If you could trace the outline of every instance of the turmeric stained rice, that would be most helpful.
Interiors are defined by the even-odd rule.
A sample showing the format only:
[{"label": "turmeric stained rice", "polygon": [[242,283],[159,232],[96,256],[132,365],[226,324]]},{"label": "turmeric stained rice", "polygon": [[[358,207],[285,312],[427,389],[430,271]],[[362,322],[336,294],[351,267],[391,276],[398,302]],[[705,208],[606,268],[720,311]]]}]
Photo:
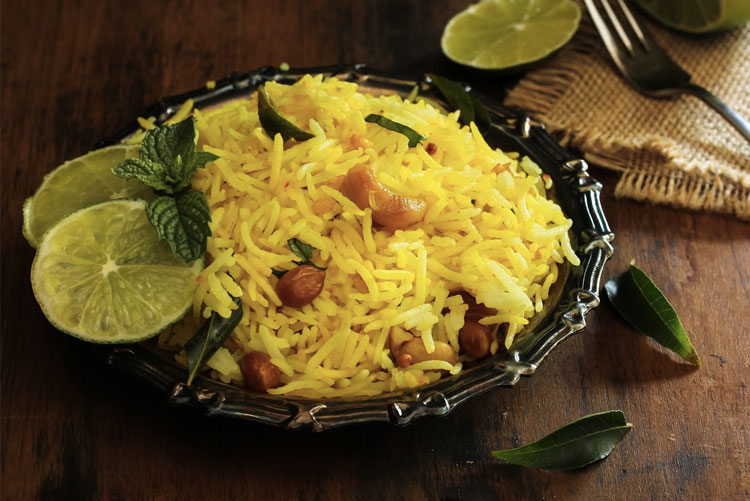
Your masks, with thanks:
[{"label": "turmeric stained rice", "polygon": [[[366,396],[416,387],[459,372],[469,357],[460,349],[459,336],[469,306],[457,291],[467,292],[494,314],[478,320],[492,331],[491,354],[509,347],[518,333],[541,308],[564,260],[580,264],[567,235],[572,223],[548,197],[542,172],[530,159],[489,147],[475,125],[460,126],[457,111],[446,115],[425,101],[409,102],[396,95],[367,95],[353,83],[309,74],[291,86],[269,82],[265,87],[281,114],[315,136],[303,143],[269,136],[259,122],[256,95],[194,113],[199,137],[198,148],[221,157],[194,175],[193,189],[204,191],[212,212],[212,237],[208,239],[207,261],[194,298],[193,316],[159,337],[161,346],[179,351],[200,323],[214,312],[229,317],[232,296],[242,296],[243,319],[225,345],[208,362],[213,378],[241,385],[243,380],[239,362],[249,352],[264,352],[280,372],[280,383],[267,393],[312,397]],[[367,166],[388,191],[423,201],[427,206],[421,221],[401,229],[387,229],[373,221],[373,208],[361,208],[340,190],[343,177],[355,166]],[[323,290],[312,302],[298,309],[283,305],[274,289],[278,279],[271,270],[292,270],[299,259],[286,243],[293,237],[314,247],[314,264],[326,268]],[[399,368],[391,342],[394,331],[419,340],[428,354],[443,342],[460,355],[454,361],[426,360]],[[427,139],[411,149],[406,136],[364,120],[372,112],[412,128]],[[184,354],[178,353],[175,358],[184,364]]]}]

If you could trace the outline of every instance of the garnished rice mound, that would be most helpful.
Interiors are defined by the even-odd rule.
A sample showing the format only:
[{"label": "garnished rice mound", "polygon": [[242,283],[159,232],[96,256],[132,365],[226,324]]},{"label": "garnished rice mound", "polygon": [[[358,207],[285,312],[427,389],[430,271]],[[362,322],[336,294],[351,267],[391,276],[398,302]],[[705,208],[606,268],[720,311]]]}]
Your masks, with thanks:
[{"label": "garnished rice mound", "polygon": [[[362,396],[415,387],[458,372],[469,358],[459,347],[459,333],[465,322],[467,292],[493,313],[479,321],[492,329],[491,354],[510,346],[515,336],[541,307],[564,259],[579,265],[567,235],[572,223],[545,193],[550,181],[530,159],[489,147],[473,123],[469,127],[458,124],[459,112],[445,114],[423,100],[413,104],[396,95],[371,95],[360,93],[356,84],[319,76],[306,76],[292,86],[269,83],[265,87],[281,114],[316,137],[303,142],[268,136],[259,121],[256,95],[195,114],[200,148],[221,157],[194,176],[193,188],[204,191],[211,209],[213,237],[208,239],[208,266],[201,275],[194,301],[194,318],[161,337],[161,344],[178,350],[195,331],[197,324],[215,312],[227,318],[233,305],[229,294],[242,297],[243,317],[239,326],[208,363],[214,378],[242,385],[243,379],[239,362],[248,352],[264,352],[280,371],[280,382],[267,393],[315,397]],[[374,221],[371,207],[361,208],[339,190],[345,175],[356,166],[367,166],[389,192],[423,201],[427,207],[421,220],[403,229],[388,229]],[[275,289],[278,279],[271,270],[292,270],[298,260],[286,242],[293,237],[314,247],[313,263],[326,269],[323,290],[311,303],[299,308],[283,306]],[[458,355],[454,362],[429,359],[399,368],[391,346],[393,333],[420,339],[427,353],[433,353],[437,342],[447,343]],[[418,131],[426,140],[411,149],[405,136],[363,119],[373,112]]]}]

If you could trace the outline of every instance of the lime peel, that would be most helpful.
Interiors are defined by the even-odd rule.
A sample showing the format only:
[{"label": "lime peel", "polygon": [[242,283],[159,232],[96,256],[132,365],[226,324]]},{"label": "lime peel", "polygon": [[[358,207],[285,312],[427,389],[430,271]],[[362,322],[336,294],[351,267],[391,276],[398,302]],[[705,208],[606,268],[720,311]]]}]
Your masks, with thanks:
[{"label": "lime peel", "polygon": [[184,316],[191,308],[197,277],[203,268],[203,259],[186,264],[174,257],[168,244],[159,241],[156,230],[148,221],[145,211],[146,202],[141,200],[119,200],[105,202],[80,210],[64,218],[47,232],[40,243],[31,271],[32,288],[45,316],[57,329],[84,340],[97,343],[127,343],[140,341],[154,336]]},{"label": "lime peel", "polygon": [[484,0],[455,15],[446,25],[441,40],[441,49],[447,57],[457,63],[479,69],[499,70],[527,64],[545,58],[568,42],[576,32],[580,21],[581,7],[571,0]]},{"label": "lime peel", "polygon": [[724,31],[736,28],[750,21],[750,1],[746,0],[636,0],[637,4],[654,19],[668,27],[680,31],[697,34]]},{"label": "lime peel", "polygon": [[116,145],[93,151],[64,163],[46,175],[41,185],[33,196],[26,199],[23,206],[23,234],[32,247],[37,247],[45,232],[64,217],[82,208],[111,199],[135,197],[152,197],[151,191],[138,183],[125,181],[114,176],[111,170],[119,161],[138,156],[139,146]]}]

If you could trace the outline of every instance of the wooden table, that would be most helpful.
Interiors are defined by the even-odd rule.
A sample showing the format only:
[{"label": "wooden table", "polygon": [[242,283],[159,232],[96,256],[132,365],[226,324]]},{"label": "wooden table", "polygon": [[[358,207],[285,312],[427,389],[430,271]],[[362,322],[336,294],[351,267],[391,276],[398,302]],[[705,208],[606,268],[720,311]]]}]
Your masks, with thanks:
[{"label": "wooden table", "polygon": [[[586,330],[559,347],[532,377],[467,402],[445,418],[422,418],[406,429],[385,425],[361,426],[318,434],[285,431],[239,421],[213,419],[167,406],[161,395],[92,361],[84,344],[57,332],[44,320],[32,293],[28,275],[34,252],[21,236],[21,205],[51,168],[88,150],[97,141],[132,120],[139,111],[164,96],[186,91],[233,72],[286,62],[298,67],[353,61],[413,73],[432,71],[475,83],[501,97],[512,80],[460,73],[443,59],[438,45],[442,27],[467,1],[431,2],[376,0],[349,3],[333,1],[233,2],[100,2],[96,0],[3,2],[2,10],[2,499],[494,499],[498,498],[737,499],[750,497],[748,406],[750,351],[750,224],[727,217],[649,206],[612,197],[616,175],[594,170],[604,185],[603,204],[616,235],[616,252],[605,272],[605,279],[625,270],[632,258],[654,278],[678,310],[704,363],[697,371],[624,325],[606,301],[589,316]],[[609,409],[622,409],[634,426],[606,460],[572,473],[552,473],[498,464],[489,451],[527,443],[582,415]]]}]

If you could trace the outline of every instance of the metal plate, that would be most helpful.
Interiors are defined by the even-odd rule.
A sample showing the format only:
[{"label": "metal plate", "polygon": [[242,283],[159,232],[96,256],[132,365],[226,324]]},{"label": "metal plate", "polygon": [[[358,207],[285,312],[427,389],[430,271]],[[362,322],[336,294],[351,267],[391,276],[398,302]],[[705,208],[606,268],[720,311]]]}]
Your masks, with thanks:
[{"label": "metal plate", "polygon": [[[172,405],[197,407],[207,414],[243,419],[293,429],[308,428],[317,431],[348,425],[371,422],[387,422],[404,426],[423,415],[446,415],[462,402],[499,386],[515,384],[521,376],[530,376],[550,351],[562,341],[585,327],[585,315],[600,303],[598,293],[604,264],[611,256],[613,235],[606,221],[599,199],[601,185],[588,174],[586,162],[575,157],[558,145],[545,131],[543,126],[518,110],[486,104],[493,124],[485,138],[491,146],[528,155],[553,179],[552,195],[573,223],[570,234],[573,247],[581,260],[580,266],[566,266],[553,287],[542,312],[536,315],[508,351],[465,367],[461,373],[410,391],[401,391],[376,397],[334,398],[318,400],[262,394],[198,377],[191,387],[185,386],[186,370],[147,343],[134,345],[95,347],[95,351],[109,366],[126,372],[144,381],[164,394]],[[230,75],[211,89],[203,88],[166,99],[144,111],[141,116],[156,116],[158,124],[172,116],[186,99],[191,98],[199,109],[251,94],[258,85],[270,80],[291,84],[305,74],[323,74],[358,83],[365,91],[407,94],[418,84],[421,94],[442,102],[428,78],[412,79],[370,69],[362,65],[283,70],[269,67],[247,73]],[[98,147],[119,142],[139,129],[135,121],[113,136],[98,143]]]}]

